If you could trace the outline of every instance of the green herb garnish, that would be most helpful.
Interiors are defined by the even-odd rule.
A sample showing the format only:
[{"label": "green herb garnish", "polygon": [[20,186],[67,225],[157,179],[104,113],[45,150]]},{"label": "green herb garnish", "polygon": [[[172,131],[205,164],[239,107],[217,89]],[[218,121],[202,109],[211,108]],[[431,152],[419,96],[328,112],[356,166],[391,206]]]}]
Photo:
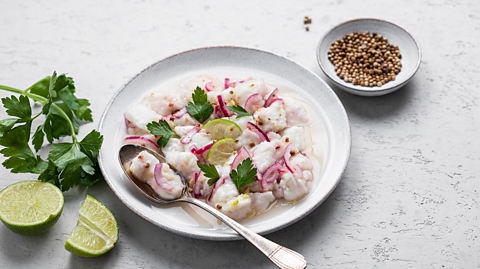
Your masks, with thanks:
[{"label": "green herb garnish", "polygon": [[204,172],[204,176],[210,179],[207,182],[209,186],[210,186],[216,183],[220,177],[216,168],[213,164],[202,164],[198,163],[197,166]]},{"label": "green herb garnish", "polygon": [[210,102],[208,102],[207,94],[204,91],[204,90],[197,86],[197,87],[192,95],[193,101],[193,103],[189,102],[186,108],[189,114],[193,117],[198,121],[203,124],[204,121],[208,119],[213,112],[214,110]]},{"label": "green herb garnish", "polygon": [[256,180],[255,177],[257,173],[257,168],[254,168],[254,166],[251,159],[247,158],[238,165],[236,169],[231,171],[230,176],[230,177],[237,187],[239,189],[244,186],[253,182]]},{"label": "green herb garnish", "polygon": [[247,112],[244,108],[239,105],[234,105],[236,106],[227,106],[227,108],[228,110],[236,113],[240,115],[237,116],[237,118],[240,118],[246,116],[253,116]]},{"label": "green herb garnish", "polygon": [[[25,90],[21,90],[6,86],[0,85],[0,89],[20,94],[19,99],[15,96],[1,98],[7,114],[12,117],[0,121],[0,145],[6,147],[0,151],[7,159],[2,163],[5,168],[10,169],[12,173],[30,173],[39,174],[38,179],[45,182],[51,182],[65,191],[76,185],[82,184],[88,186],[103,178],[98,167],[97,158],[103,139],[99,132],[92,130],[82,141],[78,141],[77,136],[79,129],[78,120],[93,121],[89,107],[90,103],[85,99],[79,99],[74,95],[75,91],[74,81],[64,74],[58,75],[55,71],[52,76],[44,78]],[[32,137],[32,145],[37,153],[42,146],[45,138],[51,143],[56,139],[71,135],[72,143],[57,143],[52,145],[46,161],[33,152],[29,144],[32,122],[40,116],[44,115],[45,119],[37,128]],[[42,111],[33,117],[29,98],[42,104]]]},{"label": "green herb garnish", "polygon": [[154,121],[150,123],[147,124],[147,129],[152,133],[150,134],[161,136],[157,143],[160,147],[165,147],[168,143],[169,139],[173,136],[175,136],[180,137],[175,133],[173,132],[168,123],[164,120],[160,120],[158,123]]}]

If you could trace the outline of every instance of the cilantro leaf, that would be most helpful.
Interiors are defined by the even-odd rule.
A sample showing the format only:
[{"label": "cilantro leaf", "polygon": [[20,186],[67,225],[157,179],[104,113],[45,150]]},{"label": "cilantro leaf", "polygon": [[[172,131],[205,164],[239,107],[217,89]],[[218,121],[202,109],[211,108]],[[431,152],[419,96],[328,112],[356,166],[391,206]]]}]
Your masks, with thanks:
[{"label": "cilantro leaf", "polygon": [[16,124],[18,120],[16,119],[11,118],[7,118],[7,119],[0,120],[0,137],[1,137],[7,132],[12,129],[12,127]]},{"label": "cilantro leaf", "polygon": [[68,135],[69,128],[69,124],[68,123],[63,117],[49,113],[46,117],[43,125],[43,129],[48,141],[51,143],[55,140],[53,139],[58,139],[62,136],[64,136]]},{"label": "cilantro leaf", "polygon": [[[41,173],[45,167],[46,162],[44,161],[33,153],[28,144],[28,138],[25,125],[23,125],[14,128],[0,137],[0,146],[6,147],[0,151],[5,157],[11,157],[3,162],[4,167],[8,169],[12,169],[11,172],[16,173]],[[28,131],[30,130],[28,127]]]},{"label": "cilantro leaf", "polygon": [[255,181],[255,177],[257,173],[257,168],[254,168],[254,166],[251,159],[247,158],[238,165],[236,169],[231,171],[230,176],[230,177],[237,187],[239,189],[242,187]]},{"label": "cilantro leaf", "polygon": [[240,118],[246,116],[253,116],[247,112],[244,108],[239,105],[234,105],[236,106],[227,106],[227,108],[228,110],[236,113],[240,115],[237,116],[237,118]]},{"label": "cilantro leaf", "polygon": [[198,163],[197,165],[204,173],[205,177],[209,178],[208,182],[207,182],[209,186],[210,186],[216,183],[220,177],[216,168],[213,164],[208,164],[210,165],[204,164],[202,164]]},{"label": "cilantro leaf", "polygon": [[7,114],[14,117],[18,117],[18,119],[8,118],[10,119],[5,119],[0,121],[0,136],[2,136],[7,132],[12,129],[15,124],[20,123],[25,123],[25,125],[22,125],[27,135],[27,140],[29,140],[31,123],[34,119],[31,114],[31,109],[29,99],[25,96],[22,95],[18,98],[12,95],[11,97],[2,98],[2,102],[4,106],[7,110],[6,109]]},{"label": "cilantro leaf", "polygon": [[54,163],[57,167],[57,171],[61,171],[59,177],[61,180],[61,186],[63,192],[69,189],[74,185],[80,183],[85,173],[92,175],[95,173],[94,164],[88,155],[87,155],[80,150],[77,143],[57,143],[52,145],[50,152],[48,156],[48,160]]},{"label": "cilantro leaf", "polygon": [[48,91],[51,77],[49,76],[37,82],[28,89],[31,93],[41,96],[45,98],[49,95],[49,92]]},{"label": "cilantro leaf", "polygon": [[[104,138],[95,130],[91,131],[80,143],[76,137],[79,130],[79,120],[92,121],[93,119],[89,108],[90,103],[85,99],[79,99],[74,95],[75,91],[74,81],[64,74],[58,75],[55,71],[51,77],[47,77],[39,81],[24,91],[9,87],[0,85],[0,89],[21,94],[19,98],[14,96],[1,99],[7,114],[14,117],[0,120],[0,146],[4,147],[0,152],[7,158],[2,165],[14,173],[32,173],[39,174],[38,180],[53,183],[65,191],[75,185],[81,184],[89,186],[103,178],[98,165],[97,157]],[[51,144],[56,139],[66,136],[72,136],[72,143],[58,143],[52,145],[46,161],[32,151],[29,144],[32,123],[40,114],[45,114],[45,121],[36,128],[31,142],[35,151],[39,151],[43,144],[45,137]],[[33,117],[29,97],[43,105],[41,113]]]},{"label": "cilantro leaf", "polygon": [[195,103],[189,102],[186,108],[186,109],[190,115],[196,119],[198,121],[203,124],[203,122],[209,118],[212,113],[213,113],[214,109],[211,104],[208,100],[207,94],[204,91],[204,90],[197,86],[197,87],[192,95],[193,101]]},{"label": "cilantro leaf", "polygon": [[78,109],[79,108],[79,104],[77,102],[78,100],[73,93],[73,91],[67,87],[65,87],[58,92],[58,94],[60,98],[70,109],[74,111]]},{"label": "cilantro leaf", "polygon": [[32,138],[33,138],[32,143],[36,152],[38,152],[42,146],[43,144],[45,134],[44,134],[42,125],[38,126]]},{"label": "cilantro leaf", "polygon": [[157,142],[157,144],[161,147],[165,147],[172,135],[173,136],[178,136],[177,134],[173,132],[168,123],[164,120],[160,120],[158,123],[154,121],[150,123],[148,123],[146,127],[152,133],[150,134],[161,136],[161,137]]},{"label": "cilantro leaf", "polygon": [[92,130],[80,143],[79,141],[80,150],[88,156],[92,161],[93,162],[95,162],[99,153],[100,148],[103,142],[103,136],[98,132],[94,130]]},{"label": "cilantro leaf", "polygon": [[54,162],[48,160],[46,169],[39,175],[38,180],[39,180],[43,182],[48,182],[53,184],[57,186],[60,186],[59,175],[59,171],[58,173],[57,168]]},{"label": "cilantro leaf", "polygon": [[97,162],[94,168],[95,169],[95,173],[91,175],[91,174],[86,173],[82,173],[82,177],[80,182],[81,184],[86,186],[90,186],[99,181],[103,179],[103,176],[99,167],[98,163]]},{"label": "cilantro leaf", "polygon": [[31,108],[30,103],[28,97],[24,96],[25,95],[20,95],[19,99],[12,95],[10,98],[6,97],[7,98],[2,98],[2,102],[4,106],[7,110],[6,111],[7,114],[11,116],[20,118],[21,122],[25,122],[26,121],[31,120]]},{"label": "cilantro leaf", "polygon": [[91,112],[92,114],[92,112],[88,107],[90,104],[88,100],[84,99],[77,99],[77,102],[79,106],[78,109],[74,110],[75,115],[78,119],[83,120],[90,122],[94,121],[93,120]]},{"label": "cilantro leaf", "polygon": [[37,158],[30,158],[24,159],[17,157],[11,157],[3,162],[2,164],[5,168],[10,169],[12,173],[27,173],[40,174],[45,170],[47,166],[47,162],[46,162],[39,156],[35,157]]}]

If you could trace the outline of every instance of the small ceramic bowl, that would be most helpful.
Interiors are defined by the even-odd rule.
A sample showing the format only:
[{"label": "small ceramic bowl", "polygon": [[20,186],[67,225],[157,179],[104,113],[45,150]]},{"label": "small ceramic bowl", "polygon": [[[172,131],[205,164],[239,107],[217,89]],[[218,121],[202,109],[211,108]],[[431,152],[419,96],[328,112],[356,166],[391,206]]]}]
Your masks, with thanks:
[{"label": "small ceramic bowl", "polygon": [[[392,23],[383,20],[375,19],[355,19],[339,24],[326,33],[320,41],[317,50],[317,59],[320,67],[327,77],[333,81],[339,88],[353,94],[365,96],[378,96],[387,94],[396,91],[406,84],[412,78],[419,68],[421,60],[421,51],[415,39],[406,31],[402,28]],[[402,56],[401,60],[402,66],[401,71],[396,75],[396,79],[388,82],[379,87],[368,87],[345,82],[337,76],[333,64],[328,58],[328,51],[332,42],[342,38],[345,34],[355,32],[353,31],[362,32],[370,31],[370,33],[376,32],[387,38],[389,44],[397,45]]]}]

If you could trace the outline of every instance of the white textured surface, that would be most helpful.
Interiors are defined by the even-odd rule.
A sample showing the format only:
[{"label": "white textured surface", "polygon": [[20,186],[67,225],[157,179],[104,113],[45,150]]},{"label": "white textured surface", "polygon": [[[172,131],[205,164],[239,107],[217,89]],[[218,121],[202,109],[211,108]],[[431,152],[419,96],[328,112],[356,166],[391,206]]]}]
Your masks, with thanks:
[{"label": "white textured surface", "polygon": [[[283,1],[247,1],[235,4],[224,1],[101,1],[89,1],[66,3],[59,1],[3,1],[0,5],[0,84],[23,88],[55,71],[66,72],[75,79],[78,95],[91,101],[96,123],[113,93],[132,76],[153,62],[175,53],[193,48],[215,45],[230,45],[254,47],[274,52],[291,58],[323,77],[316,62],[315,51],[318,40],[328,29],[345,20],[361,17],[374,17],[391,21],[403,27],[415,37],[424,53],[420,71],[406,87],[385,97],[367,98],[336,91],[345,106],[351,122],[353,141],[351,158],[341,183],[327,201],[306,218],[287,228],[266,237],[304,254],[311,268],[478,268],[480,262],[479,223],[480,125],[479,90],[480,5],[475,1]],[[65,209],[59,221],[47,234],[33,237],[18,236],[0,224],[0,260],[3,268],[275,268],[268,260],[247,242],[213,242],[190,239],[164,231],[133,214],[114,196],[104,182],[87,189],[78,188],[65,194]],[[91,259],[76,257],[63,249],[63,244],[76,222],[79,202],[83,200],[87,192],[102,201],[116,214],[120,227],[120,240],[114,249],[102,257]],[[20,180],[33,178],[29,175],[11,174],[2,167],[0,175],[0,188]],[[303,16],[312,17],[309,33],[304,30]],[[81,127],[81,138],[98,123]]]}]

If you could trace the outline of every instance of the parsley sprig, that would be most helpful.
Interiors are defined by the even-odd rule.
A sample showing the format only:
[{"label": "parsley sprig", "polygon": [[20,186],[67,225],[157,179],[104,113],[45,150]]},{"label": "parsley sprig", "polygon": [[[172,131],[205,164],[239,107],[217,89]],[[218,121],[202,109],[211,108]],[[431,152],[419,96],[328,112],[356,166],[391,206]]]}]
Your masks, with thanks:
[{"label": "parsley sprig", "polygon": [[207,182],[209,186],[210,186],[216,183],[220,177],[216,168],[213,164],[202,164],[198,163],[197,166],[204,172],[204,176],[210,179]]},{"label": "parsley sprig", "polygon": [[238,165],[236,169],[231,171],[230,176],[230,177],[237,187],[239,189],[244,186],[253,182],[256,180],[255,177],[257,173],[257,168],[254,168],[254,166],[251,159],[247,158]]},{"label": "parsley sprig", "polygon": [[[230,174],[230,177],[236,186],[238,190],[242,187],[255,181],[256,180],[255,176],[257,175],[257,168],[255,168],[251,159],[247,158],[238,165],[236,169],[232,170]],[[203,172],[205,177],[209,178],[208,183],[209,187],[214,184],[218,181],[220,177],[216,168],[213,164],[202,164],[198,163],[197,165]]]},{"label": "parsley sprig", "polygon": [[180,137],[174,132],[173,132],[168,123],[164,120],[160,120],[158,123],[154,121],[150,123],[147,124],[147,129],[154,135],[161,136],[157,143],[160,147],[165,147],[168,143],[169,139],[173,136],[175,136]]},{"label": "parsley sprig", "polygon": [[251,114],[247,112],[244,108],[239,105],[234,105],[236,106],[227,106],[227,109],[230,111],[234,112],[238,114],[237,118],[239,118],[247,116],[252,116]]},{"label": "parsley sprig", "polygon": [[190,101],[186,107],[187,112],[194,118],[198,121],[203,124],[203,122],[209,118],[212,113],[213,113],[214,109],[211,104],[208,100],[207,94],[204,91],[204,90],[197,86],[197,87],[192,95],[193,103],[191,102]]},{"label": "parsley sprig", "polygon": [[[93,121],[91,111],[88,107],[90,103],[85,99],[79,99],[74,95],[75,91],[74,81],[64,74],[58,75],[55,71],[52,76],[44,78],[25,90],[21,90],[6,86],[0,85],[0,89],[19,94],[18,98],[14,95],[1,99],[7,114],[12,117],[0,121],[0,145],[4,147],[0,152],[7,158],[2,164],[13,173],[30,173],[39,174],[38,180],[53,183],[65,191],[76,185],[82,184],[88,186],[103,178],[98,167],[97,158],[103,139],[99,132],[93,130],[80,142],[77,137],[79,129],[79,121]],[[42,159],[38,152],[42,146],[45,138],[51,143],[55,140],[71,135],[72,143],[56,143],[51,145],[47,160]],[[40,116],[43,116],[45,120],[39,124],[34,133],[31,142],[36,153],[34,153],[29,145],[32,122]],[[29,98],[43,105],[42,109],[37,115],[33,116]]]}]

